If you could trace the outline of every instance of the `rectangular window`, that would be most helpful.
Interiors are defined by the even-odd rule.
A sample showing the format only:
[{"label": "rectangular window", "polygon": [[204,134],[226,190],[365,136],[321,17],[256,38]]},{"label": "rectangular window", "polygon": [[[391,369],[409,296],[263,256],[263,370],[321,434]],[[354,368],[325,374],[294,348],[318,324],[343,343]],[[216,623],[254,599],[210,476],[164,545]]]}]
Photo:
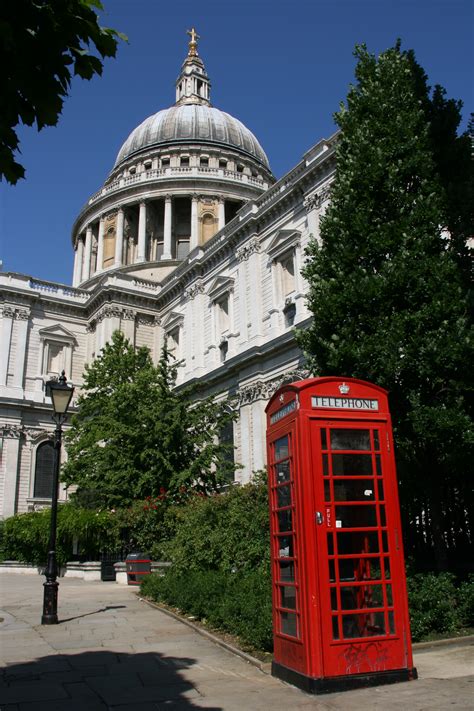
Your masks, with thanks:
[{"label": "rectangular window", "polygon": [[47,374],[60,374],[65,366],[65,345],[51,342],[47,344],[48,353],[47,358]]},{"label": "rectangular window", "polygon": [[294,256],[292,251],[290,254],[286,254],[279,260],[281,276],[281,288],[282,296],[285,297],[295,291],[295,277]]},{"label": "rectangular window", "polygon": [[179,327],[176,327],[170,331],[167,335],[167,348],[171,356],[172,356],[176,359],[179,359],[179,342],[180,338]]},{"label": "rectangular window", "polygon": [[225,294],[225,295],[215,302],[216,325],[217,331],[217,338],[219,339],[224,333],[228,332],[230,327],[229,306],[229,294]]}]

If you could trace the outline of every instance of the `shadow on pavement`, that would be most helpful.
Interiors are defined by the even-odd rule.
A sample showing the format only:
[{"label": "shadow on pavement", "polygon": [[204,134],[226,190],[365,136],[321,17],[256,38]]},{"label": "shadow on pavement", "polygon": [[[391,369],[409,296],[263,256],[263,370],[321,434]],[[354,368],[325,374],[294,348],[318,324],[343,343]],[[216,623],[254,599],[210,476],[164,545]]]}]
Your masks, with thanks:
[{"label": "shadow on pavement", "polygon": [[68,622],[88,616],[111,610],[128,608],[126,605],[109,605],[111,606],[106,606],[97,610],[72,617],[64,619],[59,619],[58,624],[60,624]]},{"label": "shadow on pavement", "polygon": [[[17,709],[17,704],[25,704],[29,711],[86,711],[140,711],[183,710],[200,708],[199,701],[204,699],[197,689],[186,678],[186,671],[197,662],[193,658],[171,657],[155,652],[137,653],[125,653],[109,651],[90,651],[77,654],[61,654],[39,658],[32,662],[13,664],[3,667],[0,685],[1,711]],[[210,707],[204,702],[205,707],[213,711],[222,711],[222,707]]]}]

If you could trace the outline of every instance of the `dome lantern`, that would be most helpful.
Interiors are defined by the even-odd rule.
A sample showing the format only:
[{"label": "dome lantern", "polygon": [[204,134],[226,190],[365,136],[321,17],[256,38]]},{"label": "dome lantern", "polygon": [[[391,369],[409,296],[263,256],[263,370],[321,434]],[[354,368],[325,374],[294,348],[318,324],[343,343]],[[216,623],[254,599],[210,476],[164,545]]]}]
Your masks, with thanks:
[{"label": "dome lantern", "polygon": [[194,27],[186,33],[191,37],[189,44],[188,54],[183,63],[180,74],[176,82],[176,105],[195,104],[210,106],[210,82],[203,63],[197,52],[197,40],[200,38]]}]

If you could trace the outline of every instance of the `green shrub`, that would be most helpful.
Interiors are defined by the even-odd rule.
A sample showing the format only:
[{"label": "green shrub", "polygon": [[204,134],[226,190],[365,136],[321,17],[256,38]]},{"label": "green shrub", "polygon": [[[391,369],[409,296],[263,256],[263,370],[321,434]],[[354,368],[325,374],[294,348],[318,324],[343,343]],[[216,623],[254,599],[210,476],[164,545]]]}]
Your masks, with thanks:
[{"label": "green shrub", "polygon": [[169,540],[163,543],[163,555],[172,562],[175,570],[184,573],[193,570],[251,571],[269,561],[269,523],[267,485],[262,481],[231,489],[228,493],[215,495],[210,497],[194,497],[187,505],[169,509],[164,519],[164,525],[167,529]]},{"label": "green shrub", "polygon": [[232,572],[213,570],[191,570],[186,574],[171,568],[163,578],[156,575],[147,576],[141,587],[141,593],[146,597],[175,606],[185,613],[206,621],[213,626],[239,636],[242,641],[252,647],[268,651],[272,649],[272,615],[270,575],[267,567],[260,566],[257,570]]},{"label": "green shrub", "polygon": [[463,626],[468,627],[474,627],[474,574],[471,574],[468,579],[459,586],[457,594],[459,613],[460,620]]},{"label": "green shrub", "polygon": [[[56,552],[58,564],[62,565],[72,559],[73,541],[77,539],[79,547],[78,554],[94,559],[101,551],[116,548],[119,540],[119,532],[113,514],[107,511],[97,511],[77,508],[68,503],[58,507]],[[5,560],[16,560],[36,565],[44,565],[46,561],[50,528],[50,508],[36,512],[18,514],[7,519],[3,522],[0,541],[0,559]]]},{"label": "green shrub", "polygon": [[441,634],[455,633],[462,625],[457,599],[457,593],[454,574],[446,573],[437,574],[430,573],[426,574],[415,574],[407,579],[411,629],[413,641],[417,641]]}]

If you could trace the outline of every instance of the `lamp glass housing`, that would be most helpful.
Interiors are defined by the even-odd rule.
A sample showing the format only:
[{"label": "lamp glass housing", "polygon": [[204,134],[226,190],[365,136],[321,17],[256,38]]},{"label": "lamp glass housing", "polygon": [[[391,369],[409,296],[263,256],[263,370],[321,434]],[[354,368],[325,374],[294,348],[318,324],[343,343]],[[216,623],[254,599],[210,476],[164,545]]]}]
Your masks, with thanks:
[{"label": "lamp glass housing", "polygon": [[51,381],[49,384],[49,393],[51,397],[55,414],[66,414],[75,388],[66,384],[55,381]]}]

